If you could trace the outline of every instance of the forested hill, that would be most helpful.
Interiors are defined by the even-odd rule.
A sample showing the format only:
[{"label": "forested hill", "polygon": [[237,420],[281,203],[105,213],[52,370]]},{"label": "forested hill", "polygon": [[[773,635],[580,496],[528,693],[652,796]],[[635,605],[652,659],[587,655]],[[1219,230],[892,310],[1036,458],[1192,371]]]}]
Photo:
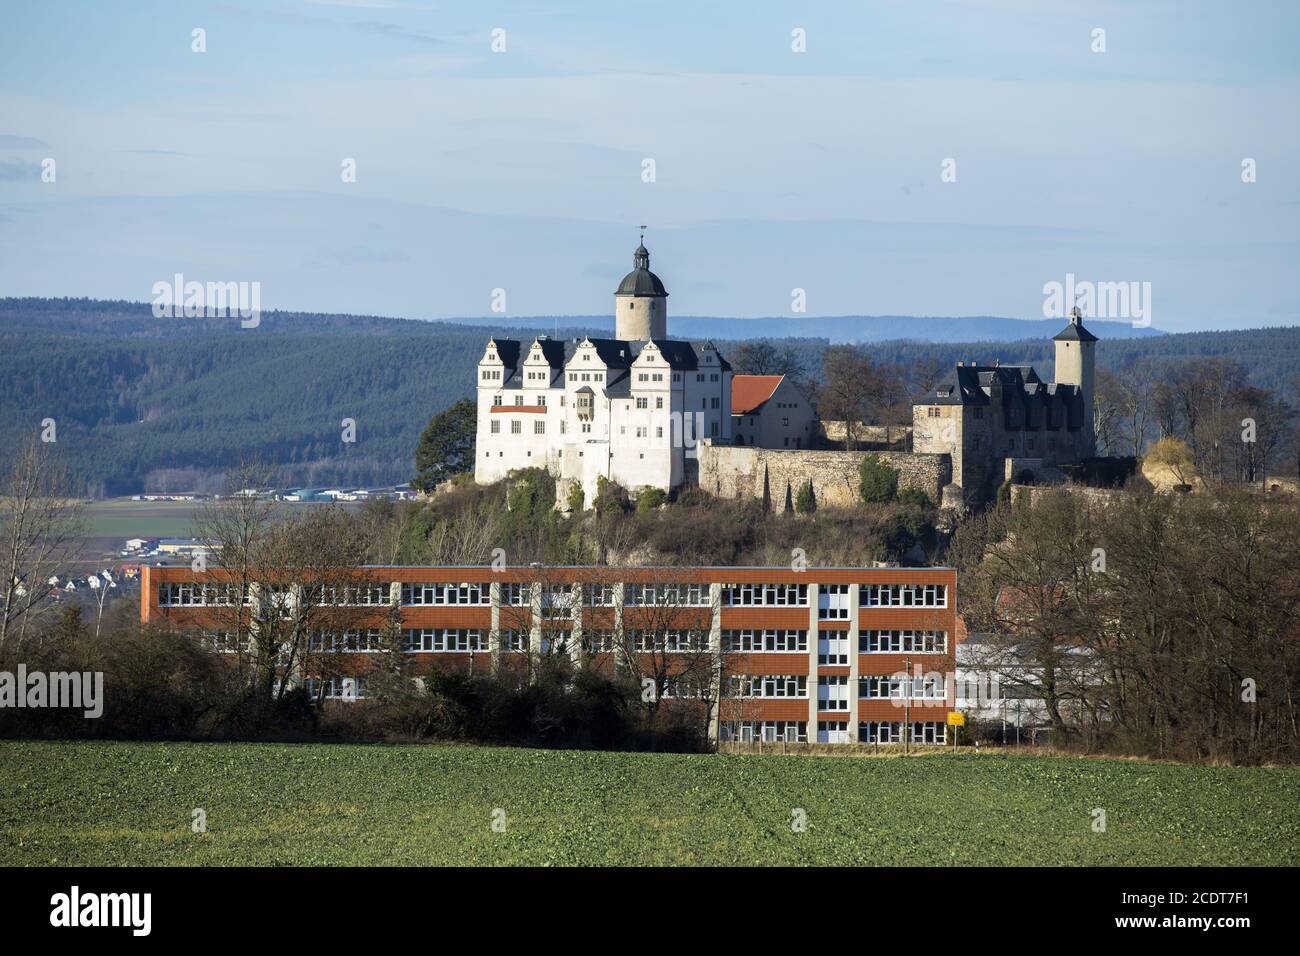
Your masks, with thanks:
[{"label": "forested hill", "polygon": [[[473,391],[475,366],[489,331],[485,327],[362,316],[264,313],[257,329],[242,329],[231,319],[155,319],[147,304],[85,300],[0,299],[0,437],[9,449],[47,418],[56,420],[58,447],[84,491],[101,496],[150,490],[220,490],[226,470],[253,456],[279,466],[281,484],[387,484],[410,479],[417,436],[430,416]],[[1244,363],[1253,382],[1291,396],[1300,362],[1300,328],[1170,335],[1135,339],[1102,339],[1098,355],[1102,365],[1127,366],[1137,361],[1220,356]],[[910,363],[924,358],[948,365],[960,359],[1030,362],[1050,376],[1051,342],[1036,340],[970,344],[887,342],[866,346],[879,361]],[[803,338],[795,344],[812,369],[827,342]],[[356,420],[356,444],[341,441],[344,418]],[[562,336],[601,330],[560,327]],[[702,319],[695,336],[708,330]]]}]

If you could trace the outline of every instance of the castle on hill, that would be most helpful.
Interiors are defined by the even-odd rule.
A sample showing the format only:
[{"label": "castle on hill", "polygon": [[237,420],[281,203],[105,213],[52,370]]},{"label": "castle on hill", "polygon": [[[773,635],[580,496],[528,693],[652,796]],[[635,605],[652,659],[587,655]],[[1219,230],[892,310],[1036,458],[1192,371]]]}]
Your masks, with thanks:
[{"label": "castle on hill", "polygon": [[732,443],[732,368],[712,342],[671,339],[667,333],[667,292],[661,279],[650,270],[649,253],[642,242],[634,252],[633,268],[615,289],[615,337],[562,341],[539,335],[528,344],[516,339],[492,337],[478,366],[476,481],[486,483],[502,479],[515,469],[543,467],[560,481],[581,486],[588,506],[594,499],[600,477],[634,490],[649,487],[670,491],[695,478],[697,450],[701,439]]},{"label": "castle on hill", "polygon": [[[723,467],[742,473],[747,467],[742,447],[767,473],[778,467],[786,482],[856,486],[854,476],[862,452],[821,452],[815,465],[801,453],[817,447],[820,430],[814,406],[783,376],[737,375],[712,340],[669,339],[666,286],[650,268],[650,255],[642,242],[633,253],[633,268],[614,290],[615,337],[557,340],[541,334],[530,341],[495,336],[488,341],[477,371],[476,482],[492,483],[519,469],[544,468],[557,479],[557,499],[567,501],[572,486],[581,487],[586,507],[594,501],[602,478],[637,493],[648,487],[668,491],[699,482],[701,457],[718,456],[721,446],[737,446]],[[1055,382],[1044,381],[1032,367],[960,362],[938,385],[913,400],[911,454],[946,458],[950,477],[940,496],[944,505],[960,506],[990,499],[1004,480],[1030,475],[1039,480],[1061,479],[1059,466],[1076,464],[1095,455],[1093,408],[1096,336],[1086,329],[1076,308],[1065,328],[1055,336]],[[790,453],[765,458],[759,449]],[[845,457],[827,467],[825,455]]]}]

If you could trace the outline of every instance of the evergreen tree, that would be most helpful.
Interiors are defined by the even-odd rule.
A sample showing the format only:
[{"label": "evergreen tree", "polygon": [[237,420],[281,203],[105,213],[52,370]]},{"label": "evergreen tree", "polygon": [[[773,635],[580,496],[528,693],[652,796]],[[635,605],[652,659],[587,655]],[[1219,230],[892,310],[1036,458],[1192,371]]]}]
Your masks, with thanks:
[{"label": "evergreen tree", "polygon": [[444,411],[434,415],[422,433],[416,453],[417,476],[412,480],[412,487],[424,492],[432,492],[438,484],[473,467],[476,425],[476,406],[471,400],[463,399]]},{"label": "evergreen tree", "polygon": [[814,490],[811,481],[807,481],[800,488],[795,501],[795,508],[798,513],[803,514],[812,514],[816,509],[816,503]]},{"label": "evergreen tree", "polygon": [[896,500],[899,472],[884,462],[877,455],[866,455],[860,467],[860,496],[863,502],[868,504],[885,503]]}]

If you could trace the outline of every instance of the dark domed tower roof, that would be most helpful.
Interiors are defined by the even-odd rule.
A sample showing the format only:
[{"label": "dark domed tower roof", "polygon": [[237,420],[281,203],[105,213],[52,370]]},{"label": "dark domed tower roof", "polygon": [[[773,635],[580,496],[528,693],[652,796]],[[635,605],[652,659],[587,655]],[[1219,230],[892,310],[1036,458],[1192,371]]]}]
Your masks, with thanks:
[{"label": "dark domed tower roof", "polygon": [[616,290],[616,295],[624,295],[666,297],[668,294],[661,280],[649,270],[649,253],[642,242],[634,252],[634,269],[625,276]]}]

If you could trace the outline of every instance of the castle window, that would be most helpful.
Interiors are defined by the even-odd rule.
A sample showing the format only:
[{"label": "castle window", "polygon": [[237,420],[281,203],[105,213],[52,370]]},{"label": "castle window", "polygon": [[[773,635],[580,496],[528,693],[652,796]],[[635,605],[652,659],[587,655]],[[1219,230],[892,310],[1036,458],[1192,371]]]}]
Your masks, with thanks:
[{"label": "castle window", "polygon": [[495,395],[493,399],[493,406],[496,407],[502,406],[503,402],[503,397],[499,395]]},{"label": "castle window", "polygon": [[663,397],[656,397],[656,409],[663,409]]},{"label": "castle window", "polygon": [[521,434],[522,429],[521,426],[521,422],[518,420],[511,420],[511,434]]},{"label": "castle window", "polygon": [[636,397],[636,409],[646,409],[648,406],[648,401],[646,397]]},{"label": "castle window", "polygon": [[524,402],[524,397],[521,395],[517,395],[515,398],[515,406],[523,406]]},{"label": "castle window", "polygon": [[977,419],[982,419],[983,417],[984,409],[981,407],[976,407],[974,411],[974,417]]},{"label": "castle window", "polygon": [[539,420],[534,422],[534,434],[545,434],[545,420]]},{"label": "castle window", "polygon": [[490,422],[490,434],[500,434],[500,420],[494,420]]},{"label": "castle window", "polygon": [[941,413],[941,409],[936,406],[932,406],[927,408],[927,417],[933,418],[936,417],[940,417]]},{"label": "castle window", "polygon": [[537,400],[539,407],[546,407],[546,396],[539,396]]}]

